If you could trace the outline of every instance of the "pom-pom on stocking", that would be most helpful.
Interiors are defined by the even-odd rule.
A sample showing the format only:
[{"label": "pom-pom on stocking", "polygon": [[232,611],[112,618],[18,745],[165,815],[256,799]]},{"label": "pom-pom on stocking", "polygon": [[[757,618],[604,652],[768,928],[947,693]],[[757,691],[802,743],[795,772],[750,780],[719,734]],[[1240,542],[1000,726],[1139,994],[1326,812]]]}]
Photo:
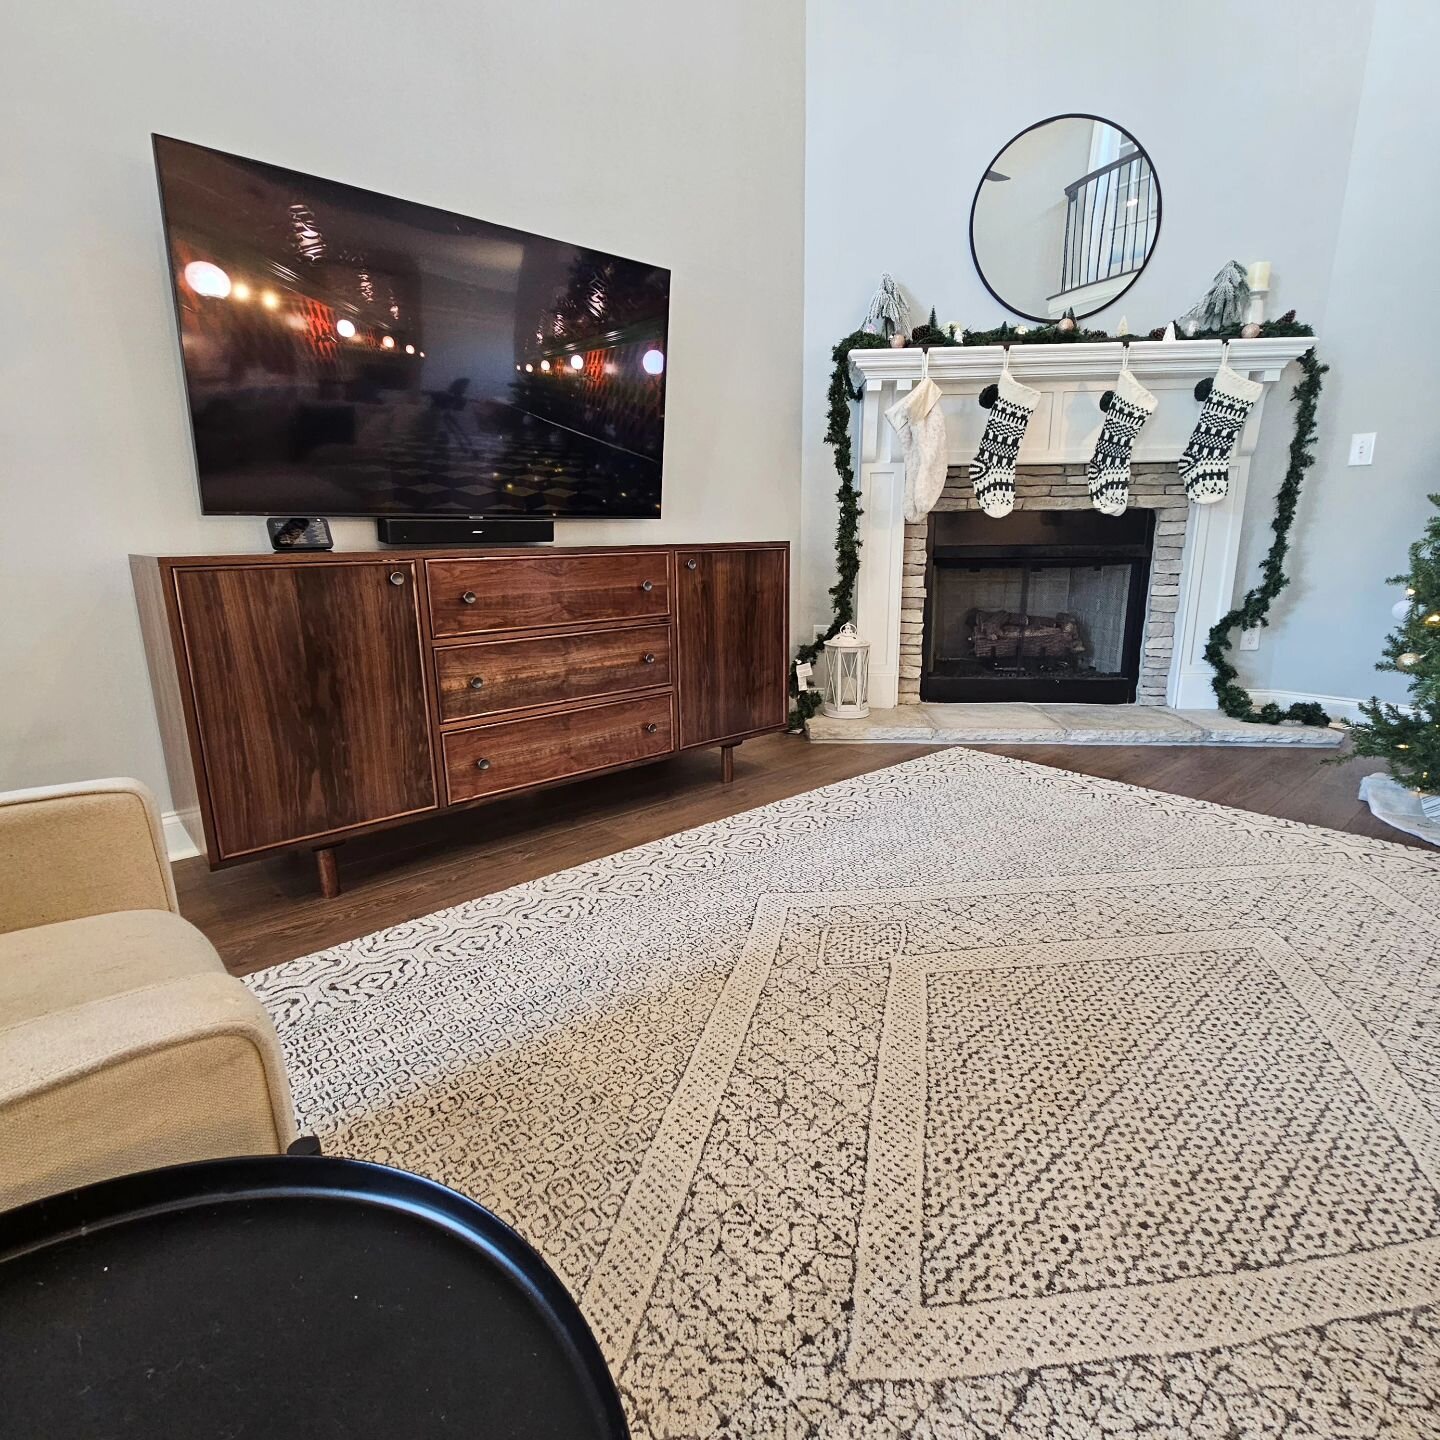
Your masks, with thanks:
[{"label": "pom-pom on stocking", "polygon": [[1039,397],[1039,391],[1020,384],[1011,377],[1007,362],[998,385],[998,396],[990,411],[976,456],[970,467],[970,476],[980,508],[991,518],[1002,518],[1012,511],[1014,503],[1016,461],[1019,447]]},{"label": "pom-pom on stocking", "polygon": [[1228,495],[1230,463],[1241,431],[1251,408],[1262,392],[1263,385],[1239,375],[1223,358],[1196,425],[1179,463],[1178,471],[1190,500],[1198,504],[1216,503]]},{"label": "pom-pom on stocking", "polygon": [[1093,507],[1104,515],[1119,516],[1126,510],[1129,498],[1131,457],[1134,441],[1157,406],[1156,397],[1143,387],[1127,368],[1120,371],[1094,453],[1087,467],[1088,488]]}]

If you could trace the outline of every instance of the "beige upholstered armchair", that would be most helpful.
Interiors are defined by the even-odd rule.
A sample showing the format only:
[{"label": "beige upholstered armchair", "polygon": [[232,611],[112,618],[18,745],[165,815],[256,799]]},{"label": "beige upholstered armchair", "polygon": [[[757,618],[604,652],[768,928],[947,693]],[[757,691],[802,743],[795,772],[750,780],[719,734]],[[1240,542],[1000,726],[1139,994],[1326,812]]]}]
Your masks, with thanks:
[{"label": "beige upholstered armchair", "polygon": [[158,814],[151,794],[136,781],[120,779],[0,794],[0,1209],[114,1175],[170,1164],[231,1155],[282,1152],[294,1137],[293,1113],[277,1040],[267,1014],[242,983],[228,975],[215,950],[199,931],[180,917]]}]

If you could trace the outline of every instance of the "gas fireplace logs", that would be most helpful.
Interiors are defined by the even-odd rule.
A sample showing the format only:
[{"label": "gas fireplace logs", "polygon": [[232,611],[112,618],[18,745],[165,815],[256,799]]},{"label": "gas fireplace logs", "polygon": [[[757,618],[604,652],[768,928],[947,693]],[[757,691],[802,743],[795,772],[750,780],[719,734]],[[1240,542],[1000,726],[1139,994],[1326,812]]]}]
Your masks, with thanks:
[{"label": "gas fireplace logs", "polygon": [[1022,653],[1030,658],[1063,659],[1081,656],[1086,649],[1076,616],[1062,611],[1053,617],[1035,616],[1003,610],[977,610],[974,617],[972,641],[974,655],[978,658],[1013,659]]}]

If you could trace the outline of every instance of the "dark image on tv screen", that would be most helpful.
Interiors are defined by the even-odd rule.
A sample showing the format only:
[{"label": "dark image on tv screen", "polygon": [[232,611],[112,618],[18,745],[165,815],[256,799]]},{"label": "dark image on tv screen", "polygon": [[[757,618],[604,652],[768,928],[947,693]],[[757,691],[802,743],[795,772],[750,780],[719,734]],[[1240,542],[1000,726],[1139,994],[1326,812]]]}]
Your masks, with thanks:
[{"label": "dark image on tv screen", "polygon": [[656,516],[660,515],[669,281],[668,270],[159,136],[154,141],[203,509],[206,513],[395,516]]}]

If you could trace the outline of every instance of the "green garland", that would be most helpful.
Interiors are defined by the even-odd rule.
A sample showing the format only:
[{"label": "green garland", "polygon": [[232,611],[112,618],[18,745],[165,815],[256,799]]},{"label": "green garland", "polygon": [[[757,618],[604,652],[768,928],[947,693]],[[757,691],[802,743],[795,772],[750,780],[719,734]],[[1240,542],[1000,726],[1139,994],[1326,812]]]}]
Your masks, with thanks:
[{"label": "green garland", "polygon": [[[848,357],[853,349],[888,348],[889,342],[882,336],[861,330],[844,338],[832,350],[833,369],[828,390],[828,418],[824,441],[833,447],[839,483],[837,491],[838,519],[835,547],[837,579],[829,592],[833,603],[833,618],[824,635],[797,650],[797,662],[813,663],[823,650],[823,643],[855,618],[855,586],[860,564],[859,518],[861,514],[855,482],[851,436],[851,405],[863,393],[852,388],[848,374]],[[791,728],[797,728],[820,708],[820,694],[816,691],[799,692],[792,665],[789,688],[794,701],[790,717]]]},{"label": "green garland", "polygon": [[[1314,462],[1315,416],[1322,375],[1329,368],[1319,363],[1312,346],[1299,360],[1305,375],[1293,393],[1298,403],[1289,466],[1277,496],[1277,511],[1272,527],[1275,537],[1262,566],[1262,582],[1210,630],[1204,656],[1216,671],[1214,686],[1221,710],[1234,718],[1273,725],[1287,719],[1322,725],[1330,719],[1317,704],[1296,704],[1283,711],[1272,703],[1256,709],[1225,654],[1230,647],[1229,632],[1238,626],[1264,625],[1271,601],[1288,582],[1282,568],[1304,471]],[[838,520],[835,547],[837,579],[829,592],[834,606],[831,623],[820,638],[797,649],[796,662],[813,663],[823,651],[824,642],[855,617],[855,587],[859,569],[859,505],[853,465],[850,406],[864,393],[849,384],[849,354],[856,349],[889,348],[889,339],[860,329],[833,346],[825,441],[833,449],[839,484],[837,491]],[[1117,343],[1147,344],[1160,341],[1164,331],[1157,329],[1145,337],[1120,337],[1092,329],[1061,330],[1056,324],[1021,330],[1006,323],[982,333],[939,328],[932,309],[929,321],[915,328],[909,338],[911,346],[943,347],[1009,344]],[[799,692],[793,666],[790,674],[791,729],[797,729],[820,708],[819,691]],[[1310,337],[1314,331],[1289,313],[1260,325],[1260,337]],[[1179,341],[1240,338],[1240,326],[1176,337]]]},{"label": "green garland", "polygon": [[1289,582],[1283,568],[1304,473],[1314,462],[1313,446],[1316,438],[1316,412],[1323,376],[1329,368],[1319,361],[1312,346],[1298,360],[1304,374],[1292,393],[1297,405],[1286,473],[1278,491],[1272,529],[1274,537],[1261,566],[1261,582],[1247,592],[1240,606],[1227,613],[1211,628],[1203,654],[1215,671],[1212,683],[1221,711],[1236,719],[1274,725],[1288,719],[1311,725],[1329,725],[1330,718],[1321,706],[1313,702],[1295,703],[1284,710],[1272,702],[1256,708],[1249,693],[1237,681],[1238,672],[1228,657],[1231,633],[1237,626],[1246,629],[1265,624],[1272,601]]}]

